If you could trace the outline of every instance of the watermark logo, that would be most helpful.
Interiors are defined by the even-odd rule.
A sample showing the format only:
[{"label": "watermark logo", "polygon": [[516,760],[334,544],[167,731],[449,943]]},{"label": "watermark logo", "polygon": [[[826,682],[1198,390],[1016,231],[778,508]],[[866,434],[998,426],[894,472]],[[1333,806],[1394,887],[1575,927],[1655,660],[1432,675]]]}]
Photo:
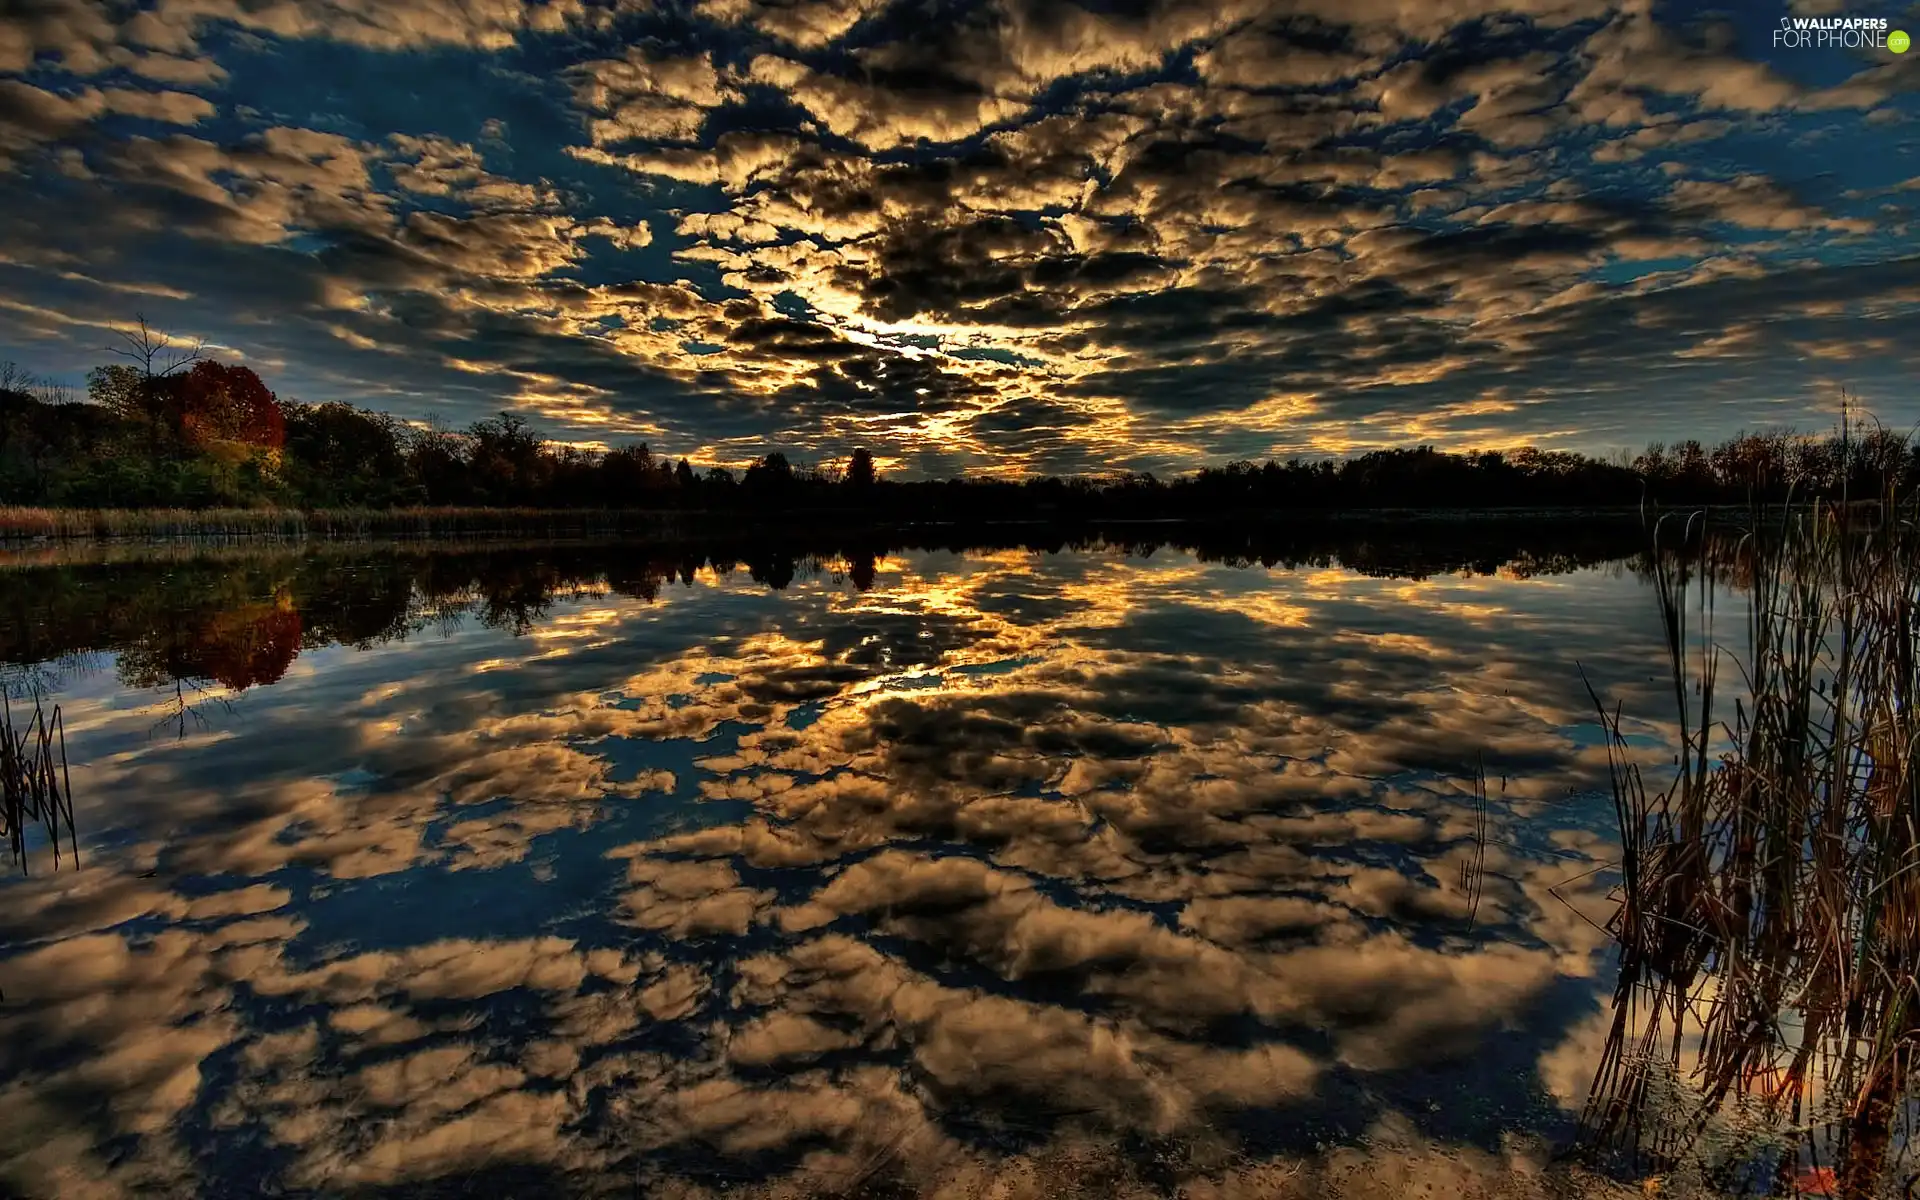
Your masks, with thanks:
[{"label": "watermark logo", "polygon": [[1864,17],[1813,17],[1783,16],[1773,34],[1774,48],[1809,49],[1888,49],[1901,54],[1909,47],[1910,40],[1904,31],[1890,31],[1888,18]]}]

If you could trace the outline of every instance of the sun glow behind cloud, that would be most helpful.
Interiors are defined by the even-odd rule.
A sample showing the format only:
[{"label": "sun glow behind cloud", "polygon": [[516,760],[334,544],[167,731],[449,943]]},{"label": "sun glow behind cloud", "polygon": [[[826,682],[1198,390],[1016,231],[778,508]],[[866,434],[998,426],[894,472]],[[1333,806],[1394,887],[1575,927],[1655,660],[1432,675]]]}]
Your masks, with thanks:
[{"label": "sun glow behind cloud", "polygon": [[1911,420],[1920,270],[1907,251],[1920,170],[1911,60],[1880,52],[1779,52],[1764,37],[1778,12],[1733,16],[1607,0],[1452,0],[1414,8],[1161,0],[1111,11],[1065,1],[989,0],[926,12],[886,0],[703,4],[688,11],[585,2],[173,0],[113,10],[87,0],[47,0],[30,16],[0,16],[0,208],[22,215],[0,233],[0,353],[73,381],[99,354],[97,332],[142,305],[161,325],[204,335],[272,368],[280,391],[460,423],[510,405],[578,446],[634,441],[735,466],[768,449],[829,461],[862,444],[903,474],[1141,469],[1407,443],[1597,448],[1764,423],[1822,424],[1838,382],[1893,424]]}]

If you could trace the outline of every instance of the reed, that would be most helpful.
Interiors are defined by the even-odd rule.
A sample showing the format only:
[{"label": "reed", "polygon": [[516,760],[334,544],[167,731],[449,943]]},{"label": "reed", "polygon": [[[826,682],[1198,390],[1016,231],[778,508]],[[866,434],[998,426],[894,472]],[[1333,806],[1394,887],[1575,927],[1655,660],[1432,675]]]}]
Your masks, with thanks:
[{"label": "reed", "polygon": [[32,715],[16,728],[14,707],[4,690],[0,690],[0,837],[5,839],[15,864],[24,874],[28,867],[27,833],[35,824],[44,828],[57,870],[62,860],[60,827],[64,824],[73,861],[78,863],[77,836],[74,829],[72,789],[67,764],[63,721],[58,704],[47,711],[36,695]]},{"label": "reed", "polygon": [[[1665,518],[1656,526],[1653,565],[1680,736],[1671,782],[1652,790],[1628,752],[1619,710],[1594,699],[1608,733],[1612,792],[1622,839],[1619,904],[1611,926],[1621,954],[1613,1020],[1584,1117],[1590,1136],[1660,1168],[1683,1161],[1726,1111],[1737,1109],[1785,1136],[1789,1150],[1773,1154],[1767,1186],[1777,1192],[1803,1191],[1806,1178],[1829,1179],[1842,1200],[1861,1200],[1898,1189],[1910,1148],[1915,1056],[1920,1044],[1920,646],[1920,510],[1889,495],[1883,508],[1814,504],[1755,520],[1739,539],[1747,588],[1744,652],[1723,650],[1713,642],[1714,586],[1673,543],[1676,532],[1698,542],[1702,521]],[[1732,1186],[1755,1165],[1733,1157],[1721,1162],[1719,1184]],[[1728,664],[1738,671],[1729,720],[1719,687]],[[1661,1090],[1671,1080],[1683,1081],[1687,1101],[1677,1113]]]}]

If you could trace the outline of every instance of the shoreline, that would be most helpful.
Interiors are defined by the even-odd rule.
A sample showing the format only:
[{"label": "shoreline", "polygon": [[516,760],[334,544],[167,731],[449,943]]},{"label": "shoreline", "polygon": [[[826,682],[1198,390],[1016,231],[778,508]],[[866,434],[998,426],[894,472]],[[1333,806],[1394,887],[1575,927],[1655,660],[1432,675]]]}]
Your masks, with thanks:
[{"label": "shoreline", "polygon": [[[1183,526],[1258,527],[1275,524],[1391,526],[1533,522],[1547,524],[1612,525],[1639,524],[1644,514],[1638,506],[1507,507],[1277,508],[1195,515],[1177,514],[1161,516],[1046,513],[1025,517],[886,516],[844,509],[792,509],[775,514],[716,509],[546,509],[468,507],[377,510],[343,509],[110,510],[0,509],[0,552],[64,545],[124,545],[245,542],[329,542],[475,540],[537,537],[677,541],[801,531],[851,534],[936,529],[1138,529]],[[1689,506],[1685,511],[1749,513],[1745,506]]]}]

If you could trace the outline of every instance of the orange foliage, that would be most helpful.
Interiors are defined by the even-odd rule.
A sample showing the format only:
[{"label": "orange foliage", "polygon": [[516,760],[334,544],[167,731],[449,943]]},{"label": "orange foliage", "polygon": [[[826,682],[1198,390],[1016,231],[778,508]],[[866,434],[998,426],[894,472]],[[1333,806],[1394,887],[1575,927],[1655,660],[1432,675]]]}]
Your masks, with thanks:
[{"label": "orange foliage", "polygon": [[218,614],[200,631],[192,657],[203,672],[231,690],[240,691],[251,685],[277,683],[300,650],[301,617],[284,594],[271,604],[253,604]]},{"label": "orange foliage", "polygon": [[253,369],[203,360],[170,383],[180,429],[194,445],[208,447],[225,442],[257,450],[276,451],[285,443],[285,421],[276,398]]}]

